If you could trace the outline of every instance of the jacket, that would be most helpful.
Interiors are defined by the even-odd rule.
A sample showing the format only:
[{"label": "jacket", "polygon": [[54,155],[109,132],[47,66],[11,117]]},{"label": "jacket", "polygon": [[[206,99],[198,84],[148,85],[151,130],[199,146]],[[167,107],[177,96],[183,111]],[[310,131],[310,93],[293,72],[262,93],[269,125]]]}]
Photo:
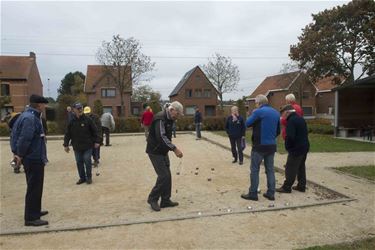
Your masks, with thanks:
[{"label": "jacket", "polygon": [[115,122],[113,116],[109,113],[103,113],[101,117],[101,126],[104,127],[108,128],[112,130],[116,129],[115,128]]},{"label": "jacket", "polygon": [[83,114],[78,118],[76,117],[68,124],[64,138],[64,147],[68,147],[70,141],[71,141],[74,151],[84,151],[89,149],[93,147],[95,143],[99,143],[102,141],[98,135],[97,129],[93,121],[85,115]]},{"label": "jacket", "polygon": [[[286,128],[287,122],[286,118],[282,117],[281,118],[282,132],[282,136],[285,141],[286,133]],[[303,111],[301,107],[295,102],[291,103],[291,104],[295,110],[298,115],[302,117],[303,117]]]},{"label": "jacket", "polygon": [[103,139],[102,136],[102,130],[101,121],[99,117],[97,117],[99,116],[93,113],[89,113],[91,114],[88,114],[88,116],[94,123],[96,127],[97,131],[97,136],[100,138],[101,144]]},{"label": "jacket", "polygon": [[145,126],[150,126],[153,120],[153,112],[149,111],[145,111],[142,115],[141,119],[141,123]]},{"label": "jacket", "polygon": [[163,155],[167,155],[169,151],[173,151],[176,147],[172,142],[172,135],[173,125],[174,121],[170,117],[168,111],[161,111],[155,115],[152,123],[150,127],[148,136],[147,141],[146,153],[150,154]]},{"label": "jacket", "polygon": [[47,159],[46,147],[45,136],[41,119],[41,112],[29,106],[17,119],[14,124],[12,128],[11,139],[11,149],[13,153],[23,158],[23,161],[29,161],[41,163],[45,164],[48,160]]},{"label": "jacket", "polygon": [[226,119],[226,123],[225,128],[227,133],[229,137],[236,139],[240,138],[244,136],[246,131],[245,123],[242,117],[240,116],[237,117],[237,121],[233,122],[233,116],[231,115]]},{"label": "jacket", "polygon": [[202,116],[200,112],[198,111],[199,112],[195,112],[194,117],[194,123],[197,124],[202,122]]},{"label": "jacket", "polygon": [[254,110],[251,116],[248,117],[245,123],[246,127],[253,127],[252,142],[253,146],[252,150],[259,152],[266,153],[272,153],[276,152],[276,138],[280,133],[280,116],[278,111],[268,105],[261,105],[258,109]]},{"label": "jacket", "polygon": [[295,156],[306,154],[309,150],[308,130],[307,127],[305,120],[297,114],[293,112],[288,116],[287,121],[286,132],[285,147],[289,154]]}]

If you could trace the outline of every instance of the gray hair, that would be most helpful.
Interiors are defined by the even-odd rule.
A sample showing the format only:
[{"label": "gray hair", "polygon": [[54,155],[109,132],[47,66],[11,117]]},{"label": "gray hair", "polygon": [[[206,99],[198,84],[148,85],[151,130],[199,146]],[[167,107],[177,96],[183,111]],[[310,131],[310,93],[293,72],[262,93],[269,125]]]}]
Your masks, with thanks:
[{"label": "gray hair", "polygon": [[180,102],[176,101],[173,102],[169,104],[171,105],[168,106],[168,110],[173,109],[177,111],[178,113],[183,114],[183,106]]},{"label": "gray hair", "polygon": [[265,95],[259,94],[261,95],[257,95],[255,99],[255,103],[260,104],[258,105],[268,104],[268,99]]},{"label": "gray hair", "polygon": [[294,94],[290,93],[291,94],[286,95],[285,99],[288,103],[293,102],[295,102],[296,99]]},{"label": "gray hair", "polygon": [[232,106],[231,108],[231,112],[239,111],[238,107],[236,106]]}]

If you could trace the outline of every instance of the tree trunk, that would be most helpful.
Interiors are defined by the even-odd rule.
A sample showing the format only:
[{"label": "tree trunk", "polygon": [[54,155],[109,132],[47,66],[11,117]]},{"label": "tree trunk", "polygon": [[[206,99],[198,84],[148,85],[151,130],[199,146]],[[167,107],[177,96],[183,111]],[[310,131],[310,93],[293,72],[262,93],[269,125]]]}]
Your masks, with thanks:
[{"label": "tree trunk", "polygon": [[122,95],[124,95],[122,91],[120,95],[121,99],[121,112],[120,117],[123,116],[125,117],[125,113],[124,100],[124,96]]},{"label": "tree trunk", "polygon": [[221,92],[219,95],[220,103],[220,108],[222,112],[223,110],[223,96]]}]

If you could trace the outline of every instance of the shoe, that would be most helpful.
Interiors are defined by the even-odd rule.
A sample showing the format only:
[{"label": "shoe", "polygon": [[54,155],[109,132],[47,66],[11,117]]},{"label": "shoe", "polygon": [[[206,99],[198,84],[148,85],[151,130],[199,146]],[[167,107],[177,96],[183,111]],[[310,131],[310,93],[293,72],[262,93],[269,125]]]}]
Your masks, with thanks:
[{"label": "shoe", "polygon": [[291,190],[286,190],[282,187],[279,188],[278,189],[277,187],[276,192],[285,193],[291,193]]},{"label": "shoe", "polygon": [[148,200],[147,202],[149,203],[152,209],[153,210],[158,212],[159,210],[160,212],[160,207],[157,201],[152,201]]},{"label": "shoe", "polygon": [[173,207],[178,206],[179,204],[178,202],[174,202],[170,200],[165,200],[167,201],[161,201],[160,208]]},{"label": "shoe", "polygon": [[48,221],[43,220],[39,219],[35,220],[29,221],[25,221],[25,226],[39,226],[48,225]]},{"label": "shoe", "polygon": [[19,172],[20,174],[20,170],[18,169],[14,169],[14,173],[18,174]]},{"label": "shoe", "polygon": [[237,159],[235,159],[231,162],[234,163],[238,162],[237,161]]},{"label": "shoe", "polygon": [[305,192],[306,188],[302,188],[298,186],[293,186],[292,189],[295,190],[299,191],[300,192]]},{"label": "shoe", "polygon": [[251,200],[258,201],[258,197],[254,196],[252,196],[249,194],[243,194],[242,193],[241,198],[248,200]]},{"label": "shoe", "polygon": [[86,182],[88,184],[92,184],[92,179],[90,178],[88,178]]},{"label": "shoe", "polygon": [[87,181],[83,179],[79,179],[76,183],[78,185],[79,185],[86,182]]},{"label": "shoe", "polygon": [[264,193],[263,196],[264,197],[268,199],[269,200],[274,201],[275,199],[275,197],[273,196],[271,196],[266,193]]},{"label": "shoe", "polygon": [[113,145],[110,144],[105,145],[106,147],[111,146]]},{"label": "shoe", "polygon": [[48,214],[49,213],[46,209],[45,211],[41,211],[40,214],[40,216],[44,216]]},{"label": "shoe", "polygon": [[243,165],[243,162],[241,161],[240,160],[239,165]]}]

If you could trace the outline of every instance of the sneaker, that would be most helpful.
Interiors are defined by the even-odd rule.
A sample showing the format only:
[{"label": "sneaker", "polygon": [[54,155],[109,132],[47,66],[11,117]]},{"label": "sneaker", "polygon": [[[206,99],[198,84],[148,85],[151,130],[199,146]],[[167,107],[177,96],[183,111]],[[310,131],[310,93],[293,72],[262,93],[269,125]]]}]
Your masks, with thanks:
[{"label": "sneaker", "polygon": [[258,197],[256,196],[252,196],[249,194],[243,194],[242,193],[241,198],[248,200],[258,201]]},{"label": "sneaker", "polygon": [[291,190],[287,190],[282,187],[279,188],[278,189],[277,187],[276,192],[285,193],[291,193]]},{"label": "sneaker", "polygon": [[29,221],[25,221],[25,226],[39,226],[48,225],[48,221],[43,220],[39,219],[35,220]]},{"label": "sneaker", "polygon": [[238,162],[237,161],[237,159],[235,159],[231,162],[234,163]]},{"label": "sneaker", "polygon": [[78,185],[79,185],[86,182],[87,181],[83,179],[79,179],[76,183]]},{"label": "sneaker", "polygon": [[147,202],[149,203],[152,209],[153,210],[158,212],[159,210],[160,212],[160,207],[157,201],[152,201],[148,200]]},{"label": "sneaker", "polygon": [[275,197],[273,196],[271,196],[266,193],[264,193],[263,196],[264,197],[268,199],[269,200],[274,201],[275,199]]},{"label": "sneaker", "polygon": [[92,184],[92,179],[90,178],[88,178],[86,182],[88,184]]},{"label": "sneaker", "polygon": [[179,204],[178,202],[174,202],[170,200],[163,201],[162,199],[160,206],[160,208],[173,207],[178,206]]},{"label": "sneaker", "polygon": [[109,146],[113,146],[111,144],[107,144],[104,146],[108,147]]},{"label": "sneaker", "polygon": [[306,188],[302,188],[298,186],[293,186],[292,189],[295,190],[299,191],[300,192],[305,192]]},{"label": "sneaker", "polygon": [[243,161],[241,161],[240,160],[239,165],[243,165]]}]

